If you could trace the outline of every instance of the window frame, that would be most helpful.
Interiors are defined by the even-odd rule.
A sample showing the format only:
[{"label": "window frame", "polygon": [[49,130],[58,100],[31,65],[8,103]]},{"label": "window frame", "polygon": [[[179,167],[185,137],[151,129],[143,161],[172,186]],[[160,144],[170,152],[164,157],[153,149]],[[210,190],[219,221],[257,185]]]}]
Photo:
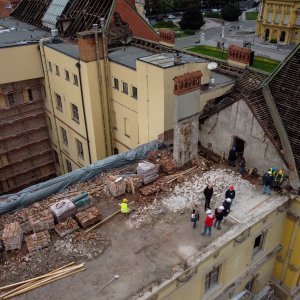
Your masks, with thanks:
[{"label": "window frame", "polygon": [[48,68],[51,73],[53,72],[52,65],[51,61],[48,61]]},{"label": "window frame", "polygon": [[67,159],[66,160],[66,164],[68,173],[73,171],[72,165],[70,161]]},{"label": "window frame", "polygon": [[83,143],[76,138],[75,138],[77,153],[78,158],[82,160],[84,160],[84,152]]},{"label": "window frame", "polygon": [[32,89],[31,88],[27,88],[29,89],[27,90],[29,102],[30,102],[34,101]]},{"label": "window frame", "polygon": [[65,146],[68,146],[68,138],[66,129],[62,127],[60,127],[61,129],[62,141]]},{"label": "window frame", "polygon": [[55,74],[58,76],[60,76],[60,73],[59,66],[55,64]]},{"label": "window frame", "polygon": [[[258,234],[254,240],[253,249],[252,255],[253,257],[262,250],[263,250],[263,246],[266,234],[266,232],[261,232],[259,235]],[[256,241],[259,237],[259,242],[257,246],[254,245],[256,245]]]},{"label": "window frame", "polygon": [[205,282],[204,287],[205,293],[209,291],[209,290],[217,285],[218,285],[220,278],[221,265],[217,265],[219,266],[214,266],[212,270],[210,272],[206,274],[205,278]]},{"label": "window frame", "polygon": [[[72,102],[71,104],[72,120],[79,124],[80,124],[80,120],[78,107],[74,104]],[[73,112],[77,111],[76,112],[76,113]]]},{"label": "window frame", "polygon": [[[127,96],[128,94],[128,83],[127,83],[123,81],[122,82],[122,93],[126,94]],[[126,89],[123,88],[126,86]]]},{"label": "window frame", "polygon": [[78,77],[76,74],[73,74],[73,83],[75,86],[79,86],[79,82]]},{"label": "window frame", "polygon": [[54,160],[56,164],[60,165],[59,158],[57,151],[53,149]]},{"label": "window frame", "polygon": [[113,78],[113,88],[117,90],[119,90],[119,79],[114,77]]},{"label": "window frame", "polygon": [[65,80],[69,82],[70,82],[70,76],[69,71],[65,69],[64,72],[65,70]]},{"label": "window frame", "polygon": [[[7,102],[9,107],[14,106],[16,104],[16,100],[14,94],[15,93],[8,93],[7,96]],[[12,96],[11,100],[10,97],[10,96]]]},{"label": "window frame", "polygon": [[[138,92],[137,87],[133,86],[131,86],[131,97],[137,100],[138,98]],[[133,93],[134,89],[136,90],[136,95],[134,95],[134,91]]]},{"label": "window frame", "polygon": [[62,101],[62,99],[60,95],[56,93],[55,92],[56,100],[56,109],[62,112],[63,112]]}]

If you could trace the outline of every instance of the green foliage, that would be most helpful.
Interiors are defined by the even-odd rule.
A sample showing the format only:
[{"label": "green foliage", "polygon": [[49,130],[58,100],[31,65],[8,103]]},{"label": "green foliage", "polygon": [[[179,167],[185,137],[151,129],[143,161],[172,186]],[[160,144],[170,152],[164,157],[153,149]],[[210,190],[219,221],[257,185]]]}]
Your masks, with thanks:
[{"label": "green foliage", "polygon": [[161,8],[163,12],[168,12],[173,10],[174,4],[174,0],[162,0],[160,1],[161,5]]},{"label": "green foliage", "polygon": [[154,26],[156,28],[176,28],[177,26],[171,21],[161,21],[157,22]]},{"label": "green foliage", "polygon": [[210,18],[222,18],[220,13],[218,12],[206,12],[205,15],[205,17]]},{"label": "green foliage", "polygon": [[190,29],[191,30],[199,30],[204,23],[202,12],[201,13],[200,7],[196,6],[188,6],[182,17],[181,22],[180,20],[179,24],[182,30]]},{"label": "green foliage", "polygon": [[234,4],[230,3],[229,3],[225,5],[222,10],[221,13],[222,18],[226,21],[237,21],[239,17],[241,14],[241,12],[238,6]]},{"label": "green foliage", "polygon": [[221,49],[213,47],[201,45],[187,49],[190,51],[197,53],[204,54],[204,55],[212,57],[226,60],[227,58],[227,53],[226,51],[222,51]]},{"label": "green foliage", "polygon": [[195,31],[189,29],[185,29],[187,30],[184,30],[184,34],[189,35],[194,35],[195,33]]},{"label": "green foliage", "polygon": [[246,15],[246,19],[249,20],[257,20],[258,14],[258,12],[246,12],[245,15]]},{"label": "green foliage", "polygon": [[256,56],[255,55],[253,64],[251,67],[262,70],[269,73],[273,72],[279,64],[280,63],[279,61],[266,58],[258,56]]},{"label": "green foliage", "polygon": [[268,42],[275,44],[277,44],[277,40],[276,39],[272,39]]}]

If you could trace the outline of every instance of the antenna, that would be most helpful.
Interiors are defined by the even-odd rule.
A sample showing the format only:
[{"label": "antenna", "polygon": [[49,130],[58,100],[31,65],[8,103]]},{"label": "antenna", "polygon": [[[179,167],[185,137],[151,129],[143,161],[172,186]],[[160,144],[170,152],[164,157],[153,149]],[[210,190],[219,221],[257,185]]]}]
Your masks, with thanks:
[{"label": "antenna", "polygon": [[208,64],[207,67],[209,70],[215,70],[218,66],[219,65],[215,62],[212,62]]}]

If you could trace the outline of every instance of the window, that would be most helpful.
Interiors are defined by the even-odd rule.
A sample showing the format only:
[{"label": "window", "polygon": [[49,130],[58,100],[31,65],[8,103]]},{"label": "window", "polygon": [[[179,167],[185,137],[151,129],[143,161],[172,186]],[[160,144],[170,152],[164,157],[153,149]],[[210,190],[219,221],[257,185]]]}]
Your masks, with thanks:
[{"label": "window", "polygon": [[263,238],[264,234],[263,233],[261,234],[255,238],[253,249],[253,254],[255,254],[260,250],[262,249]]},{"label": "window", "polygon": [[66,158],[66,161],[67,171],[70,172],[72,171],[72,165]]},{"label": "window", "polygon": [[278,24],[280,22],[281,14],[277,14],[276,17],[275,23]]},{"label": "window", "polygon": [[48,121],[48,126],[51,131],[52,129],[52,124],[51,119],[48,115],[47,119]]},{"label": "window", "polygon": [[55,94],[56,96],[56,108],[62,112],[63,111],[62,104],[61,96],[57,94]]},{"label": "window", "polygon": [[219,279],[220,266],[216,267],[214,267],[212,271],[206,275],[205,282],[205,292],[206,292],[211,288],[217,284]]},{"label": "window", "polygon": [[253,278],[246,284],[245,289],[251,292],[252,292],[253,287],[254,283],[254,280],[256,279]]},{"label": "window", "polygon": [[119,89],[119,80],[117,78],[113,78],[113,88],[117,89],[118,91]]},{"label": "window", "polygon": [[124,133],[126,137],[130,138],[130,128],[129,119],[125,118],[124,119]]},{"label": "window", "polygon": [[71,103],[72,113],[72,118],[75,122],[79,123],[79,118],[78,107],[76,105],[72,104]]},{"label": "window", "polygon": [[31,89],[28,89],[28,95],[29,101],[33,101],[33,94]]},{"label": "window", "polygon": [[267,20],[268,23],[271,23],[272,19],[272,13],[268,13]]},{"label": "window", "polygon": [[48,63],[49,71],[52,72],[52,64],[49,60]]},{"label": "window", "polygon": [[73,84],[77,86],[79,85],[78,80],[78,76],[74,74],[73,75]]},{"label": "window", "polygon": [[122,92],[126,94],[128,94],[128,84],[124,82],[122,84]]},{"label": "window", "polygon": [[132,86],[132,97],[136,99],[137,99],[138,96],[137,89],[136,87]]},{"label": "window", "polygon": [[79,140],[75,139],[76,140],[77,152],[79,158],[84,159],[84,155],[83,146],[81,142]]},{"label": "window", "polygon": [[65,70],[65,80],[70,81],[69,72],[70,71]]},{"label": "window", "polygon": [[113,111],[112,115],[113,129],[116,130],[117,130],[117,122],[116,124],[117,120],[116,113],[117,112]]},{"label": "window", "polygon": [[57,76],[60,76],[60,73],[58,65],[55,65],[56,73]]},{"label": "window", "polygon": [[13,106],[15,104],[15,100],[14,95],[15,94],[11,93],[7,95],[8,104],[9,106]]},{"label": "window", "polygon": [[68,146],[68,142],[67,133],[65,129],[61,127],[62,138],[63,142],[66,146]]},{"label": "window", "polygon": [[284,25],[288,25],[289,20],[289,16],[287,13],[284,17],[283,23]]},{"label": "window", "polygon": [[59,159],[58,154],[54,149],[53,151],[55,162],[55,163],[59,165]]}]

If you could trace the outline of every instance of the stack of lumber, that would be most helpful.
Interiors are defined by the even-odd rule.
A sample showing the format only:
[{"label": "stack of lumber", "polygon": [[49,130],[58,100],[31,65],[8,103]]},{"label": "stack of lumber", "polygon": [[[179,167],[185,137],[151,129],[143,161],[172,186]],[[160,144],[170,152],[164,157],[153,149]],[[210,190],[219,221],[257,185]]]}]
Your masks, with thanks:
[{"label": "stack of lumber", "polygon": [[50,210],[52,213],[56,222],[59,223],[66,221],[68,218],[74,216],[76,213],[77,212],[76,207],[73,202],[68,199],[64,199],[54,204],[50,207]]},{"label": "stack of lumber", "polygon": [[117,197],[122,195],[125,194],[126,190],[126,183],[124,179],[120,176],[109,176],[107,181],[107,185],[111,194],[113,197]]},{"label": "stack of lumber", "polygon": [[146,184],[150,183],[154,181],[159,177],[158,172],[158,167],[152,163],[148,162],[145,161],[138,164],[137,169],[137,174],[143,178],[143,183]]},{"label": "stack of lumber", "polygon": [[75,262],[72,262],[55,270],[46,274],[30,279],[16,283],[1,287],[0,288],[0,299],[9,299],[21,294],[25,293],[29,291],[47,284],[63,278],[85,270],[84,263],[75,266]]}]

